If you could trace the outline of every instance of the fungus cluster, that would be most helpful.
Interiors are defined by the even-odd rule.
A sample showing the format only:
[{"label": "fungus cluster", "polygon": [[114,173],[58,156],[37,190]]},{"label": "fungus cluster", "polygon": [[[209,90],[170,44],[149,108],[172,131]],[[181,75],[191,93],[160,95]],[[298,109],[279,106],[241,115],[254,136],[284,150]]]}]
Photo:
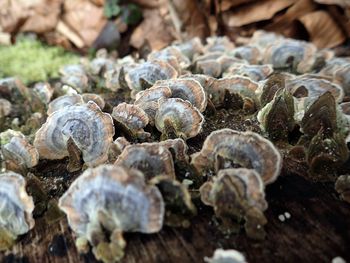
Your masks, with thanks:
[{"label": "fungus cluster", "polygon": [[[190,227],[191,219],[201,212],[203,204],[212,208],[221,229],[232,233],[244,229],[248,237],[262,241],[266,235],[264,227],[268,222],[264,214],[268,206],[265,196],[266,187],[276,181],[283,167],[291,173],[300,173],[290,162],[304,164],[303,176],[310,179],[335,182],[335,189],[345,201],[349,201],[350,185],[349,174],[339,176],[340,167],[348,160],[349,152],[347,144],[350,140],[350,105],[347,98],[350,93],[350,58],[336,58],[331,50],[318,50],[313,44],[257,30],[244,46],[232,42],[226,37],[210,37],[204,44],[197,38],[152,52],[143,58],[130,57],[118,58],[101,49],[92,61],[84,60],[78,65],[68,65],[60,70],[61,78],[56,84],[40,83],[28,88],[16,78],[0,79],[0,144],[5,173],[0,175],[0,250],[10,247],[18,236],[27,233],[34,225],[32,214],[35,205],[25,190],[25,180],[32,182],[34,177],[37,183],[50,179],[45,166],[60,164],[64,186],[61,191],[52,191],[76,236],[76,246],[81,253],[86,253],[91,248],[96,258],[105,262],[119,261],[125,253],[126,242],[123,237],[124,232],[156,233],[165,225],[176,227]],[[245,258],[234,251],[218,250],[207,262],[245,262]]]}]

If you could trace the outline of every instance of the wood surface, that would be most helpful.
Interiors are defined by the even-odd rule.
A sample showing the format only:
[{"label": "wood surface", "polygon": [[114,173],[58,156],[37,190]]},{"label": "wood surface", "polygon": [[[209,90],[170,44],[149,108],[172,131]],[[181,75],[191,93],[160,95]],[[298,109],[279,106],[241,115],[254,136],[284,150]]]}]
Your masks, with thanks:
[{"label": "wood surface", "polygon": [[[267,198],[269,205],[266,215],[268,222],[266,227],[267,237],[264,242],[257,243],[247,238],[243,230],[239,235],[225,235],[219,231],[211,209],[203,206],[199,207],[198,215],[192,221],[192,225],[187,229],[164,227],[162,231],[156,234],[149,235],[134,233],[125,235],[128,244],[125,257],[121,262],[204,262],[203,257],[211,256],[216,248],[234,248],[244,253],[249,262],[330,262],[335,257],[340,256],[350,263],[350,205],[340,200],[333,188],[333,183],[312,183],[299,176],[289,175],[280,177],[277,182],[267,187]],[[21,238],[12,251],[0,255],[1,262],[44,262],[62,263],[67,262],[96,262],[92,254],[84,255],[79,255],[74,246],[72,235],[64,218],[52,225],[47,225],[42,218],[39,218],[33,231]],[[283,222],[278,219],[279,215],[286,212],[291,213],[291,218]]]}]

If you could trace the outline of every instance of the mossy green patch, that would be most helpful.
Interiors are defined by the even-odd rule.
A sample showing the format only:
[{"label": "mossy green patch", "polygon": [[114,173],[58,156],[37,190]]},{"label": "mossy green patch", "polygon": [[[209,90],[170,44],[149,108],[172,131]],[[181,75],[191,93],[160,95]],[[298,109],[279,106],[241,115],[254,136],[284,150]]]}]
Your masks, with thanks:
[{"label": "mossy green patch", "polygon": [[61,47],[47,46],[39,41],[26,38],[23,38],[18,40],[16,44],[11,46],[0,46],[0,78],[14,76],[18,76],[23,82],[27,84],[32,82],[49,80],[47,79],[58,77],[58,71],[61,66],[68,64],[73,64],[78,62],[79,58],[76,54],[66,51]]}]

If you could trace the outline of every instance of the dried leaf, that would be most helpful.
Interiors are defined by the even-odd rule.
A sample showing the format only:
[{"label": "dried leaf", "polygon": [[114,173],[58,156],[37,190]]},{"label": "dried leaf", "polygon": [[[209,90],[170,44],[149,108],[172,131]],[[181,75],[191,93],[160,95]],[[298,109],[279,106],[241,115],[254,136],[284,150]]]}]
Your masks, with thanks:
[{"label": "dried leaf", "polygon": [[191,38],[197,36],[201,38],[208,36],[209,32],[209,28],[207,22],[206,16],[202,13],[202,9],[200,5],[199,6],[199,1],[193,0],[188,0],[184,1],[180,0],[169,0],[173,4],[180,19],[182,23],[181,27],[186,33],[186,37]]},{"label": "dried leaf", "polygon": [[345,8],[348,7],[350,7],[350,1],[348,0],[313,0],[316,2],[321,4],[334,5],[338,5]]},{"label": "dried leaf", "polygon": [[239,6],[239,5],[248,3],[253,1],[255,0],[234,0],[236,1],[228,0],[221,0],[223,1],[218,1],[216,2],[217,6],[217,10],[222,12],[225,11],[229,10],[230,8]]},{"label": "dried leaf", "polygon": [[301,22],[307,30],[310,36],[311,41],[319,48],[329,48],[334,47],[344,42],[346,38],[341,29],[337,25],[332,18],[327,12],[321,10],[309,13],[299,18]]},{"label": "dried leaf", "polygon": [[133,32],[130,41],[130,45],[136,48],[141,48],[144,44],[148,43],[153,50],[157,50],[162,48],[166,46],[172,42],[175,38],[174,37],[175,34],[174,29],[170,23],[165,18],[161,13],[162,9],[144,9],[143,15],[144,19],[141,23]]},{"label": "dried leaf", "polygon": [[223,19],[226,26],[233,27],[238,27],[256,22],[270,19],[278,12],[292,5],[296,0],[281,0],[277,1],[271,0],[265,0],[263,1],[259,1],[249,4],[245,5],[241,8],[238,8],[234,11],[228,11],[223,13]]},{"label": "dried leaf", "polygon": [[29,10],[32,5],[33,5],[32,1],[28,1],[27,3],[22,3],[21,1],[17,0],[10,0],[8,1],[0,1],[0,28],[1,26],[3,32],[6,32],[11,33],[17,31],[19,28],[29,16]]},{"label": "dried leaf", "polygon": [[106,0],[90,0],[91,2],[97,6],[102,7],[104,5],[105,1]]},{"label": "dried leaf", "polygon": [[293,33],[294,28],[292,26],[295,21],[300,17],[315,10],[317,6],[312,0],[299,0],[290,7],[288,9],[285,13],[275,18],[274,17],[273,23],[270,24],[265,27],[266,30],[274,31],[282,33],[287,36],[292,37],[294,32]]},{"label": "dried leaf", "polygon": [[28,19],[24,23],[20,31],[24,32],[28,32],[43,33],[53,30],[56,26],[58,22],[61,10],[61,6],[64,0],[41,0],[37,1],[36,5],[31,7],[28,11],[29,15]]},{"label": "dried leaf", "polygon": [[72,1],[65,1],[64,6],[64,14],[62,20],[73,30],[80,36],[86,46],[91,46],[105,25],[107,21],[103,14],[103,9],[96,6],[89,1],[81,0],[76,0]]}]

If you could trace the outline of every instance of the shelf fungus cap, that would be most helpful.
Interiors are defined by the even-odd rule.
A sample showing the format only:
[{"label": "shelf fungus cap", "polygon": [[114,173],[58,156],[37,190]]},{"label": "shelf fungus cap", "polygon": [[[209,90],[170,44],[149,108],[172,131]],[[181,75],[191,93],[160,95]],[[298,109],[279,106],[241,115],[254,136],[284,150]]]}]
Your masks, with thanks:
[{"label": "shelf fungus cap", "polygon": [[243,254],[240,252],[236,250],[232,249],[226,250],[220,249],[216,249],[212,258],[205,257],[204,260],[209,263],[247,263],[247,262]]},{"label": "shelf fungus cap", "polygon": [[200,83],[196,80],[191,78],[181,78],[177,79],[161,81],[156,81],[155,86],[165,87],[169,87],[171,91],[171,98],[180,98],[189,101],[194,106],[201,112],[205,111],[207,104],[207,98],[204,89]]},{"label": "shelf fungus cap", "polygon": [[0,98],[0,118],[6,117],[6,116],[10,115],[12,109],[12,105],[11,102],[5,99]]},{"label": "shelf fungus cap", "polygon": [[[164,213],[164,203],[161,194],[157,188],[146,184],[142,173],[136,170],[131,170],[115,165],[100,165],[99,167],[88,169],[80,176],[75,180],[65,194],[59,199],[59,207],[66,213],[68,220],[70,226],[77,235],[79,240],[87,240],[93,247],[94,255],[104,258],[100,249],[107,243],[113,245],[113,238],[115,234],[126,232],[131,232],[154,233],[160,231],[163,225]],[[121,257],[116,255],[113,262]],[[121,249],[125,247],[125,242]]]},{"label": "shelf fungus cap", "polygon": [[287,40],[281,40],[271,44],[265,51],[264,58],[264,64],[272,64],[275,69],[290,69],[298,73],[306,73],[312,70],[313,67],[316,60],[316,56],[317,48],[313,44],[301,41],[295,40],[285,39]]},{"label": "shelf fungus cap", "polygon": [[70,95],[64,95],[57,98],[50,102],[48,106],[47,114],[50,115],[54,112],[61,109],[65,107],[83,103],[85,102],[80,94],[72,94]]},{"label": "shelf fungus cap", "polygon": [[177,47],[173,46],[169,46],[161,50],[150,53],[147,59],[149,61],[156,60],[160,60],[165,61],[167,62],[177,70],[179,74],[181,73],[182,69],[185,69],[190,66],[191,63],[188,57],[185,56]]},{"label": "shelf fungus cap", "polygon": [[237,167],[237,166],[256,170],[260,175],[264,183],[267,184],[274,182],[277,178],[280,172],[282,164],[282,159],[280,153],[271,142],[260,135],[256,133],[248,131],[246,132],[241,132],[229,129],[222,129],[213,132],[207,137],[200,152],[198,152],[192,155],[191,163],[197,170],[200,173],[208,171],[217,172],[222,169]]},{"label": "shelf fungus cap", "polygon": [[189,41],[180,43],[175,45],[185,56],[192,60],[193,56],[195,55],[203,52],[203,46],[199,37],[195,37],[190,40]]},{"label": "shelf fungus cap", "polygon": [[227,195],[227,197],[232,196],[237,199],[233,200],[240,203],[238,209],[255,207],[262,211],[267,210],[267,203],[265,199],[265,187],[260,175],[254,169],[240,168],[221,169],[214,178],[214,182],[207,182],[200,187],[201,198],[203,203],[209,205],[214,206],[216,210],[221,209],[223,204],[218,203],[220,196]]},{"label": "shelf fungus cap", "polygon": [[243,59],[247,61],[251,64],[259,64],[260,60],[261,62],[262,57],[261,50],[260,52],[259,48],[253,45],[247,45],[239,47],[238,47],[228,52],[228,54],[240,59]]},{"label": "shelf fungus cap", "polygon": [[185,140],[194,137],[199,134],[202,129],[204,118],[200,111],[196,108],[188,101],[183,100],[179,98],[172,98],[168,99],[161,99],[158,101],[159,107],[155,119],[155,123],[156,127],[166,138],[177,137],[183,138]]},{"label": "shelf fungus cap", "polygon": [[234,64],[228,68],[223,77],[227,77],[231,75],[239,75],[247,77],[254,81],[259,82],[257,81],[265,80],[269,75],[273,73],[273,70],[272,65],[264,64],[266,65],[254,65],[238,64]]},{"label": "shelf fungus cap", "polygon": [[[10,246],[17,237],[18,236],[26,233],[34,227],[34,221],[32,213],[34,209],[34,203],[32,197],[28,196],[25,188],[26,184],[24,177],[19,174],[8,171],[10,172],[0,173],[0,242],[0,250],[7,249],[6,245]],[[1,246],[5,245],[5,247]]]},{"label": "shelf fungus cap", "polygon": [[25,168],[29,168],[33,167],[37,165],[39,160],[39,156],[38,152],[35,147],[30,144],[23,134],[10,130],[7,131],[0,134],[1,145],[1,149],[4,159],[8,161],[12,162],[17,166]]},{"label": "shelf fungus cap", "polygon": [[108,114],[102,112],[95,102],[89,101],[87,104],[68,106],[52,113],[47,119],[43,126],[38,130],[35,136],[34,145],[37,149],[41,158],[46,159],[61,159],[69,155],[67,148],[67,143],[70,137],[82,153],[83,161],[89,166],[95,166],[105,162],[108,158],[108,150],[110,145],[113,140],[114,128],[112,117]]},{"label": "shelf fungus cap", "polygon": [[249,98],[254,101],[255,105],[259,103],[256,93],[259,87],[258,83],[248,78],[243,76],[236,75],[229,77],[223,78],[212,81],[210,86],[206,88],[209,97],[215,106],[221,106],[224,102],[227,91],[230,94],[238,94],[244,98]]},{"label": "shelf fungus cap", "polygon": [[320,78],[316,76],[306,74],[290,79],[286,79],[286,87],[292,94],[294,96],[298,98],[309,97],[309,98],[313,97],[317,97],[329,91],[333,95],[337,103],[341,103],[344,97],[344,92],[342,87],[325,79]]},{"label": "shelf fungus cap", "polygon": [[140,144],[135,144],[127,146],[118,157],[115,163],[116,165],[120,165],[128,168],[132,168],[140,170],[144,175],[147,180],[148,180],[158,175],[165,175],[170,178],[175,179],[175,173],[174,164],[171,152],[164,146],[157,143],[144,143]]},{"label": "shelf fungus cap", "polygon": [[143,109],[136,105],[128,104],[124,102],[113,108],[112,116],[118,123],[127,132],[129,136],[137,138],[144,139],[150,137],[150,134],[144,131],[143,128],[147,126],[149,122],[148,116]]},{"label": "shelf fungus cap", "polygon": [[102,96],[99,95],[94,93],[83,93],[82,96],[84,102],[86,103],[90,101],[92,101],[96,103],[99,107],[102,110],[105,106],[105,102]]},{"label": "shelf fungus cap", "polygon": [[218,51],[223,52],[228,51],[234,48],[235,46],[233,42],[226,36],[218,37],[219,36],[215,36],[206,38],[206,39],[207,44],[204,46],[203,51],[205,53],[212,52],[216,52]]},{"label": "shelf fungus cap", "polygon": [[134,103],[136,105],[137,105],[145,111],[149,118],[150,125],[154,125],[155,117],[156,113],[158,109],[158,100],[161,98],[167,98],[171,97],[171,91],[169,87],[161,86],[159,87],[153,87],[143,91],[138,92],[136,95],[136,99]]},{"label": "shelf fungus cap", "polygon": [[188,147],[186,143],[183,139],[179,138],[175,138],[177,139],[170,139],[159,142],[160,145],[164,146],[168,149],[169,149],[173,156],[173,160],[175,161],[186,162],[186,164],[189,160],[189,157],[187,153],[188,149]]},{"label": "shelf fungus cap", "polygon": [[145,62],[140,64],[129,70],[127,72],[125,76],[125,80],[129,88],[137,91],[144,90],[151,87],[157,80],[163,80],[175,78],[178,76],[178,73],[171,65],[164,61],[154,60],[150,62]]},{"label": "shelf fungus cap", "polygon": [[33,91],[36,95],[44,104],[48,104],[50,102],[54,92],[54,90],[49,83],[45,82],[39,82],[34,85]]}]

